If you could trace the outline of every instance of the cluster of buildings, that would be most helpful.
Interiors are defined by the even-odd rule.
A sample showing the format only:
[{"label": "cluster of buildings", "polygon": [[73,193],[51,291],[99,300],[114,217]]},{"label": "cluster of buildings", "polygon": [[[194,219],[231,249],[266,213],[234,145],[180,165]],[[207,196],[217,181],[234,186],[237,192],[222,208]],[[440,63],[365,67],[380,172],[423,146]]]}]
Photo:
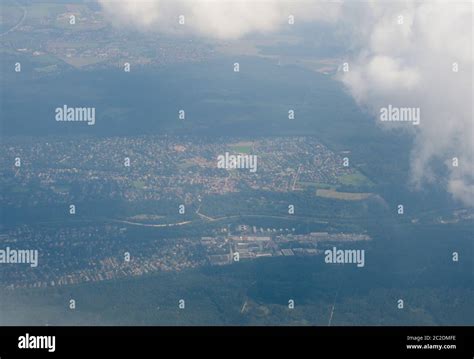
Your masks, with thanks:
[{"label": "cluster of buildings", "polygon": [[32,227],[24,225],[2,232],[0,237],[2,245],[11,248],[26,248],[38,250],[39,254],[37,266],[33,268],[23,264],[0,264],[0,287],[9,288],[32,288],[71,285],[87,282],[93,282],[172,271],[177,272],[198,267],[229,264],[266,257],[301,256],[310,256],[319,255],[325,247],[338,242],[338,246],[354,242],[363,242],[371,239],[368,235],[353,233],[330,233],[322,232],[303,234],[295,234],[293,229],[272,230],[262,233],[255,228],[245,225],[218,228],[208,236],[197,237],[157,238],[137,237],[129,232],[129,227],[112,224],[104,225],[71,225],[64,227]]},{"label": "cluster of buildings", "polygon": [[[210,58],[213,54],[213,50],[208,46],[204,46],[189,39],[171,39],[165,36],[146,36],[126,33],[108,23],[102,12],[81,5],[68,9],[59,5],[42,12],[36,7],[41,5],[25,7],[29,14],[16,30],[14,37],[4,42],[0,48],[9,52],[15,52],[37,56],[43,56],[45,60],[39,63],[50,62],[55,58],[57,64],[64,62],[75,67],[93,66],[124,68],[124,63],[130,63],[131,69],[146,65],[154,65],[158,66],[183,62],[198,62]],[[41,65],[36,68],[41,72]],[[52,4],[42,4],[47,7]]]},{"label": "cluster of buildings", "polygon": [[318,142],[313,137],[290,137],[253,140],[248,149],[258,160],[258,168],[255,173],[248,170],[217,168],[217,157],[224,153],[238,153],[231,143],[198,139],[142,136],[122,138],[84,138],[71,140],[59,139],[44,139],[40,141],[10,144],[6,143],[0,144],[0,154],[1,174],[6,186],[13,190],[0,193],[2,204],[14,206],[23,206],[22,199],[30,203],[68,203],[93,197],[98,200],[122,200],[130,202],[156,200],[167,198],[186,198],[190,202],[202,196],[244,191],[248,189],[278,192],[290,192],[320,183],[336,185],[341,176],[353,173],[352,167],[343,167],[343,158]]},{"label": "cluster of buildings", "polygon": [[366,234],[350,233],[340,233],[314,232],[306,234],[298,234],[276,231],[277,233],[270,231],[270,234],[252,234],[242,233],[238,235],[232,235],[212,237],[201,237],[201,243],[205,247],[209,265],[223,265],[248,259],[255,259],[265,257],[294,256],[308,256],[319,255],[329,244],[336,243],[341,243],[345,244],[353,242],[362,242],[371,240],[371,237]]},{"label": "cluster of buildings", "polygon": [[17,288],[24,287],[31,288],[69,285],[143,275],[150,273],[162,271],[179,271],[204,265],[208,262],[201,254],[201,247],[198,241],[189,238],[163,239],[135,238],[127,232],[127,227],[110,224],[102,225],[71,225],[65,226],[49,227],[45,226],[35,227],[23,225],[2,232],[0,236],[1,246],[17,249],[33,249],[38,251],[38,264],[33,268],[27,265],[18,263],[0,264],[0,287],[11,288]]}]

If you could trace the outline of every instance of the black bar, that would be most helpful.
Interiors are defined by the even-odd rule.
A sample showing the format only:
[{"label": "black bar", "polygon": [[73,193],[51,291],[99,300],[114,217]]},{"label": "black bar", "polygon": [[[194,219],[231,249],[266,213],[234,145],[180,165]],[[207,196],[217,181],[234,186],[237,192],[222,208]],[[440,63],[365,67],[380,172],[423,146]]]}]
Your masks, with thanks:
[{"label": "black bar", "polygon": [[[285,349],[300,353],[304,350],[312,357],[328,357],[344,355],[356,357],[373,354],[401,358],[411,357],[448,358],[473,358],[474,338],[472,327],[432,327],[421,327],[0,327],[0,359],[47,357],[65,358],[75,356],[93,357],[97,354],[115,355],[135,357],[161,357],[172,351],[178,358],[190,350],[195,356],[199,353],[216,353],[226,357],[228,352],[241,356],[250,356],[256,349],[268,354],[281,354]],[[54,352],[47,349],[19,349],[20,336],[26,337],[27,332],[30,340],[32,336],[36,337],[55,336]],[[156,353],[149,356],[137,355],[147,353]],[[407,348],[410,345],[419,345],[420,347]]]}]

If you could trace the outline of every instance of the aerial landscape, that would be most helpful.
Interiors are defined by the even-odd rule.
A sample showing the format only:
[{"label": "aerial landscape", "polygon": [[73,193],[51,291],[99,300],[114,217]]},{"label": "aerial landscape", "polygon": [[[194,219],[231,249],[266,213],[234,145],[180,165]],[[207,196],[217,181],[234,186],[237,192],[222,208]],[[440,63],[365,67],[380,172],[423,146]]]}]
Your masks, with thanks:
[{"label": "aerial landscape", "polygon": [[[94,0],[58,1],[4,0],[1,6],[0,31],[1,81],[0,140],[0,325],[277,325],[312,326],[395,325],[472,325],[474,321],[474,166],[472,108],[472,4],[461,2],[454,4],[414,2],[378,4],[367,2],[280,2],[208,2],[192,7],[184,1],[141,2]],[[225,19],[206,21],[213,5],[217,17],[229,13],[225,3],[244,20],[240,23]],[[450,43],[440,40],[445,32],[461,34]],[[445,21],[434,34],[429,33],[430,21]],[[363,20],[368,28],[352,25]]]}]

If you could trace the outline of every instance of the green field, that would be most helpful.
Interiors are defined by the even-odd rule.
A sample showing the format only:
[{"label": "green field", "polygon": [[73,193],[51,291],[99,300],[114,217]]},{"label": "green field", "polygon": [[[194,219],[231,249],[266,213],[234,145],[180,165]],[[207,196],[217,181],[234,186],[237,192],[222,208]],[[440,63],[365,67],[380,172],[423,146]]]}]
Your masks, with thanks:
[{"label": "green field", "polygon": [[134,188],[139,189],[144,189],[145,187],[145,183],[142,181],[140,181],[136,180],[138,181],[133,181],[133,184]]},{"label": "green field", "polygon": [[340,200],[348,200],[352,201],[361,200],[367,199],[371,194],[372,193],[359,193],[343,192],[339,192],[334,190],[328,189],[319,189],[316,191],[316,195],[320,197],[337,199]]},{"label": "green field", "polygon": [[307,182],[301,181],[303,182],[298,182],[298,185],[304,187],[313,187],[319,189],[331,189],[336,190],[339,186],[335,184],[331,184],[319,182]]},{"label": "green field", "polygon": [[253,143],[251,142],[238,142],[240,143],[230,144],[229,146],[233,152],[240,153],[248,154],[251,153],[253,145]]},{"label": "green field", "polygon": [[371,186],[374,184],[368,178],[359,172],[355,173],[341,176],[338,180],[343,185],[358,187],[363,186]]}]

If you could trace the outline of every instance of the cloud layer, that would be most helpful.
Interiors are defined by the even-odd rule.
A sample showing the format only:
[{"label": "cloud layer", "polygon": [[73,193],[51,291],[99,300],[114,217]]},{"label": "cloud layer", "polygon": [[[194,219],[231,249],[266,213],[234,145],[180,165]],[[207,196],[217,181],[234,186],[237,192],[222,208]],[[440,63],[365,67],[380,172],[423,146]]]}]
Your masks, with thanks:
[{"label": "cloud layer", "polygon": [[[339,5],[335,4],[331,6],[317,1],[301,2],[297,0],[292,2],[277,0],[143,0],[98,0],[102,6],[112,23],[134,27],[138,29],[159,31],[169,33],[180,33],[185,32],[217,39],[235,39],[256,32],[267,32],[277,30],[281,25],[288,24],[288,16],[293,15],[300,21],[316,20],[321,21],[334,21],[338,16]],[[179,24],[180,16],[184,16],[185,27]]]},{"label": "cloud layer", "polygon": [[[330,22],[344,29],[343,33],[351,39],[351,49],[356,55],[348,59],[349,71],[338,76],[359,104],[370,111],[378,121],[379,108],[390,105],[404,107],[418,107],[421,111],[421,122],[418,127],[407,123],[399,124],[415,135],[415,146],[412,151],[411,170],[413,182],[419,187],[426,182],[438,181],[432,170],[433,163],[442,162],[446,171],[446,188],[457,199],[468,205],[474,206],[474,171],[472,99],[472,70],[473,60],[472,49],[473,37],[472,33],[473,11],[470,2],[456,2],[438,1],[422,2],[410,0],[396,2],[366,1],[345,3],[312,1],[250,0],[134,0],[98,0],[113,23],[142,29],[170,33],[185,33],[219,39],[236,39],[249,34],[276,31],[288,23],[288,15],[295,15],[295,22]],[[185,15],[185,26],[178,25],[179,15]],[[459,167],[452,165],[452,157],[458,157]],[[458,72],[453,71],[454,63],[458,64]]]}]

